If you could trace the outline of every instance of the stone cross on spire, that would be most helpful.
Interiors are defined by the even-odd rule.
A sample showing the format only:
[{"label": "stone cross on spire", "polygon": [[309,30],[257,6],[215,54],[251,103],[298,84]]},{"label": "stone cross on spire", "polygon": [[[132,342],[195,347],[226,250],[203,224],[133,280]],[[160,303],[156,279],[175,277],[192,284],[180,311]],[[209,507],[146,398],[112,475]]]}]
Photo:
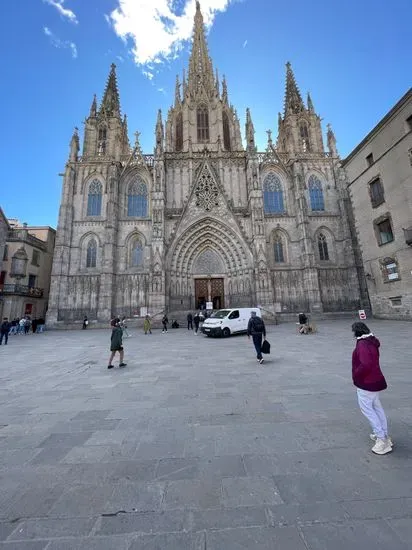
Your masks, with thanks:
[{"label": "stone cross on spire", "polygon": [[120,102],[118,89],[117,85],[116,70],[116,65],[113,63],[111,66],[111,70],[108,79],[100,110],[100,112],[106,114],[106,116],[113,116],[120,117]]},{"label": "stone cross on spire", "polygon": [[285,105],[285,115],[290,113],[295,114],[305,110],[304,104],[294,76],[294,74],[290,62],[286,63],[286,82]]},{"label": "stone cross on spire", "polygon": [[204,90],[207,96],[212,97],[216,94],[216,90],[213,67],[209,56],[207,43],[205,33],[204,22],[200,7],[200,3],[196,1],[196,12],[194,26],[193,43],[189,66],[188,87],[192,97],[196,96]]}]

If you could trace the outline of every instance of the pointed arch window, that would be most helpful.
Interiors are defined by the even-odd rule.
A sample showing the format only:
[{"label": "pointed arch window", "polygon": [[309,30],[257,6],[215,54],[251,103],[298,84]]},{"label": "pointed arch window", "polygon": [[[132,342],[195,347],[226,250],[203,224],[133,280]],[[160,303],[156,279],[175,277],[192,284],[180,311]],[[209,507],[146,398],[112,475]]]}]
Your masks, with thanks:
[{"label": "pointed arch window", "polygon": [[147,217],[148,213],[148,199],[147,186],[139,176],[136,181],[131,183],[128,188],[127,201],[127,213],[129,217]]},{"label": "pointed arch window", "polygon": [[88,194],[87,212],[87,216],[101,216],[102,196],[102,185],[99,180],[95,179],[91,183],[89,187]]},{"label": "pointed arch window", "polygon": [[183,117],[181,112],[177,115],[176,119],[175,140],[176,151],[182,151],[183,147]]},{"label": "pointed arch window", "polygon": [[285,261],[285,253],[283,241],[282,237],[280,234],[276,234],[274,240],[274,257],[275,263],[284,263]]},{"label": "pointed arch window", "polygon": [[301,121],[299,126],[300,136],[302,147],[303,152],[309,152],[310,150],[310,143],[308,125],[306,121]]},{"label": "pointed arch window", "polygon": [[143,265],[143,246],[140,240],[136,239],[138,240],[133,241],[131,249],[131,267],[142,267]]},{"label": "pointed arch window", "polygon": [[325,209],[323,190],[322,184],[319,178],[315,175],[311,175],[308,182],[310,201],[312,211],[324,211]]},{"label": "pointed arch window", "polygon": [[98,154],[102,156],[106,154],[107,134],[107,129],[105,126],[101,126],[98,131],[98,149],[97,147]]},{"label": "pointed arch window", "polygon": [[278,176],[273,173],[269,173],[264,180],[263,188],[264,192],[264,209],[265,213],[284,213],[284,206],[283,187],[281,182]]},{"label": "pointed arch window", "polygon": [[197,132],[198,142],[202,143],[209,142],[210,137],[209,132],[209,113],[208,109],[206,105],[200,105],[197,109]]},{"label": "pointed arch window", "polygon": [[231,149],[230,128],[229,119],[228,115],[225,110],[223,113],[223,135],[224,147],[226,151],[230,151]]},{"label": "pointed arch window", "polygon": [[326,236],[322,233],[318,235],[318,241],[319,259],[322,261],[329,261],[330,257],[329,256],[328,244]]},{"label": "pointed arch window", "polygon": [[86,267],[89,268],[95,268],[97,264],[97,243],[95,239],[91,239],[88,243],[87,247],[86,258]]}]

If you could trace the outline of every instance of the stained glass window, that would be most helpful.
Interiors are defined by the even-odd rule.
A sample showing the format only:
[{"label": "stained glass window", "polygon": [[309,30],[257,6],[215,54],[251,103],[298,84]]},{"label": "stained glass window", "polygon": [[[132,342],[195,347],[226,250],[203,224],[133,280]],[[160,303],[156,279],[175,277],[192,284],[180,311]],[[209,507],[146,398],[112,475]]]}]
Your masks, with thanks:
[{"label": "stained glass window", "polygon": [[89,187],[88,195],[87,216],[101,216],[102,194],[102,183],[98,180],[93,180]]},{"label": "stained glass window", "polygon": [[128,216],[133,217],[147,217],[148,213],[148,199],[147,186],[140,177],[134,182],[129,185],[127,198],[128,204],[127,210]]},{"label": "stained glass window", "polygon": [[131,252],[131,266],[134,267],[141,267],[143,264],[143,248],[142,243],[138,240],[137,240],[133,242]]},{"label": "stained glass window", "polygon": [[87,247],[86,267],[89,268],[95,268],[97,263],[97,243],[95,239],[91,239],[88,244]]},{"label": "stained glass window", "polygon": [[209,114],[207,106],[202,105],[197,108],[197,132],[198,142],[208,142],[210,138],[209,137]]},{"label": "stained glass window", "polygon": [[223,129],[224,147],[226,151],[230,151],[231,149],[230,131],[229,118],[226,112],[224,110],[223,115]]},{"label": "stained glass window", "polygon": [[274,253],[275,263],[284,263],[285,261],[284,248],[282,238],[280,235],[276,235],[274,242]]},{"label": "stained glass window", "polygon": [[329,256],[328,245],[326,237],[324,234],[319,234],[318,239],[318,241],[319,257],[321,261],[329,261]]},{"label": "stained glass window", "polygon": [[283,186],[278,176],[273,173],[269,173],[265,178],[263,187],[264,193],[264,209],[266,213],[283,213],[284,209]]},{"label": "stained glass window", "polygon": [[308,182],[310,201],[312,211],[325,211],[324,198],[322,184],[319,178],[315,175],[311,175]]}]

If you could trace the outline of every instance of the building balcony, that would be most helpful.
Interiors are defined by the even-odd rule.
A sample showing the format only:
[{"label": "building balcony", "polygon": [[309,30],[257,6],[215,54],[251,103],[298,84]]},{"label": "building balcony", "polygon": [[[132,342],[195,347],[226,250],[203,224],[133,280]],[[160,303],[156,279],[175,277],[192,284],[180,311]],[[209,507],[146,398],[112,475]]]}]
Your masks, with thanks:
[{"label": "building balcony", "polygon": [[405,240],[407,245],[412,246],[412,226],[404,230]]},{"label": "building balcony", "polygon": [[31,287],[17,283],[13,284],[6,284],[0,285],[0,295],[12,295],[27,296],[35,298],[42,298],[44,294],[44,289],[35,287]]}]

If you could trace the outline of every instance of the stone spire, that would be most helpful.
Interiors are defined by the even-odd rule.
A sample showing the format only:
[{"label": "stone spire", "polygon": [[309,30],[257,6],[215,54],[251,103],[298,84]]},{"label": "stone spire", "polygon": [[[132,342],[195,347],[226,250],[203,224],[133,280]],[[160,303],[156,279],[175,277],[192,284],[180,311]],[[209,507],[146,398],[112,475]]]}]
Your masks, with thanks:
[{"label": "stone spire", "polygon": [[308,92],[307,97],[307,101],[308,111],[311,113],[315,113],[314,106],[311,97],[310,92]]},{"label": "stone spire", "polygon": [[179,78],[180,77],[176,76],[175,95],[175,107],[176,107],[181,104],[181,95],[180,90],[181,86],[180,83]]},{"label": "stone spire", "polygon": [[162,117],[162,113],[161,109],[159,109],[158,114],[155,133],[156,141],[156,149],[155,149],[157,154],[162,154],[164,146],[164,129]]},{"label": "stone spire", "polygon": [[215,83],[217,95],[220,96],[220,82],[219,75],[217,67],[216,70]]},{"label": "stone spire", "polygon": [[108,79],[100,110],[100,113],[103,113],[107,116],[111,116],[120,117],[120,102],[118,89],[117,85],[116,70],[116,65],[113,63],[111,66],[111,70]]},{"label": "stone spire", "polygon": [[128,123],[127,116],[128,115],[124,114],[123,123],[123,136],[125,147],[129,147],[128,128]]},{"label": "stone spire", "polygon": [[96,94],[94,94],[94,97],[91,105],[90,112],[90,117],[96,117],[97,115],[97,103]]},{"label": "stone spire", "polygon": [[292,68],[289,61],[286,65],[286,82],[285,105],[285,115],[290,113],[295,114],[305,110],[304,104],[296,82]]},{"label": "stone spire", "polygon": [[222,100],[224,104],[228,105],[229,101],[228,100],[228,94],[227,83],[225,75],[223,76],[222,87]]},{"label": "stone spire", "polygon": [[80,149],[79,140],[78,129],[79,128],[75,127],[70,143],[70,153],[69,158],[70,162],[77,162],[78,158],[78,154]]},{"label": "stone spire", "polygon": [[336,138],[330,124],[328,124],[327,127],[327,143],[329,151],[332,155],[334,157],[338,157],[337,144]]},{"label": "stone spire", "polygon": [[256,150],[255,137],[255,131],[249,108],[247,108],[246,113],[246,130],[247,150],[251,152],[255,152]]},{"label": "stone spire", "polygon": [[196,11],[194,27],[193,42],[192,51],[189,64],[188,86],[190,94],[194,97],[202,93],[202,88],[207,97],[212,97],[216,94],[216,90],[212,63],[209,56],[205,33],[203,17],[200,8],[200,4],[197,0],[196,5]]}]

